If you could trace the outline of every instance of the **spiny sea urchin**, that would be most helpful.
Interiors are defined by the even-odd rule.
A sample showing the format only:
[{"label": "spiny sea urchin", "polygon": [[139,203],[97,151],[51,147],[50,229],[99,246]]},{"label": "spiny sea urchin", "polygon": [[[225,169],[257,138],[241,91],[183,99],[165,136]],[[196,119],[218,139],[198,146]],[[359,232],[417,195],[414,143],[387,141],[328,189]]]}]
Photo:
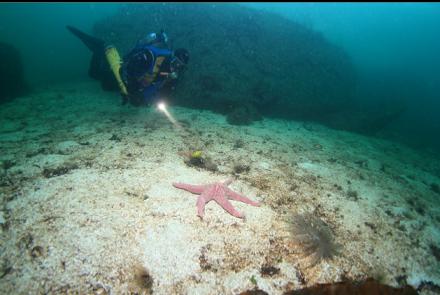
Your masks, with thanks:
[{"label": "spiny sea urchin", "polygon": [[331,259],[338,254],[339,245],[334,242],[333,233],[329,226],[324,221],[310,213],[306,213],[304,214],[294,214],[288,219],[289,227],[289,233],[291,234],[295,244],[299,247],[300,251],[309,261],[309,266],[313,266],[324,259]]}]

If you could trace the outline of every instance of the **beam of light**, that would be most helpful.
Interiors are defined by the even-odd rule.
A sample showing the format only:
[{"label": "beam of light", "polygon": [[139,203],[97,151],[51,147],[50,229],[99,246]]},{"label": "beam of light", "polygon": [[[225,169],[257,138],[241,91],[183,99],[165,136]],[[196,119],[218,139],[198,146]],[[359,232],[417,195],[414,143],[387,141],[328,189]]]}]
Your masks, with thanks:
[{"label": "beam of light", "polygon": [[163,102],[159,102],[157,105],[158,110],[165,114],[165,115],[168,119],[176,128],[180,129],[181,127],[181,126],[168,111],[165,103]]}]

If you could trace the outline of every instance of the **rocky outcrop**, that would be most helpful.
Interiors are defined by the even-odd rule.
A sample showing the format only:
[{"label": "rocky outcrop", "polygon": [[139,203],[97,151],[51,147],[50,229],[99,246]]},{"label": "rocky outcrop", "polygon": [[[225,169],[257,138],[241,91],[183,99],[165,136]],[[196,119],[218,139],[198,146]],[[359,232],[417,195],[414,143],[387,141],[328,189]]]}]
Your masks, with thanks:
[{"label": "rocky outcrop", "polygon": [[11,45],[6,43],[0,42],[0,86],[0,103],[6,102],[11,100],[18,96],[25,94],[29,90],[24,78],[24,72],[22,62],[19,51],[15,47]]},{"label": "rocky outcrop", "polygon": [[259,119],[261,115],[291,118],[320,120],[325,115],[337,113],[346,109],[346,105],[352,101],[355,84],[355,71],[348,56],[341,49],[330,43],[319,33],[272,13],[256,10],[235,4],[141,4],[126,6],[113,16],[103,20],[95,25],[94,34],[117,46],[124,53],[128,52],[138,39],[150,32],[164,29],[172,41],[175,48],[182,47],[187,48],[191,54],[189,66],[171,98],[180,105],[207,109],[226,114],[231,122],[244,123],[235,119],[237,114],[250,110],[252,114],[247,117]]}]

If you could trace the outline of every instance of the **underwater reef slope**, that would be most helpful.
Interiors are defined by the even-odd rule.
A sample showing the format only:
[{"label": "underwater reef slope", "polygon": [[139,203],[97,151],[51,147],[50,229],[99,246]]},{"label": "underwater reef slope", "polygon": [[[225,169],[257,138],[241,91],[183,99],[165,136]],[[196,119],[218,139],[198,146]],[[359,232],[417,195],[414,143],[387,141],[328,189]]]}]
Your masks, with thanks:
[{"label": "underwater reef slope", "polygon": [[319,33],[297,23],[272,13],[256,10],[235,4],[150,4],[124,6],[118,13],[97,23],[94,28],[94,34],[117,46],[124,53],[128,52],[138,39],[153,31],[165,30],[172,41],[174,48],[186,47],[191,53],[190,65],[172,99],[183,106],[208,109],[228,115],[228,121],[234,124],[245,124],[260,119],[261,115],[291,118],[320,120],[325,119],[327,115],[344,111],[352,103],[355,84],[355,70],[347,54],[340,48],[330,43]]}]

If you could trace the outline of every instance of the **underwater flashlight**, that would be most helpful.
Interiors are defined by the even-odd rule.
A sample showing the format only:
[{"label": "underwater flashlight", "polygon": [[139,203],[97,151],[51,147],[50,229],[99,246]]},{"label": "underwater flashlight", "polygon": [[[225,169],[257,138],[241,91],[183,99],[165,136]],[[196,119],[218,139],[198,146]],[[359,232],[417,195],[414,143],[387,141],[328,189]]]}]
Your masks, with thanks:
[{"label": "underwater flashlight", "polygon": [[159,102],[157,105],[158,109],[163,112],[167,111],[166,110],[166,106],[164,102]]}]

